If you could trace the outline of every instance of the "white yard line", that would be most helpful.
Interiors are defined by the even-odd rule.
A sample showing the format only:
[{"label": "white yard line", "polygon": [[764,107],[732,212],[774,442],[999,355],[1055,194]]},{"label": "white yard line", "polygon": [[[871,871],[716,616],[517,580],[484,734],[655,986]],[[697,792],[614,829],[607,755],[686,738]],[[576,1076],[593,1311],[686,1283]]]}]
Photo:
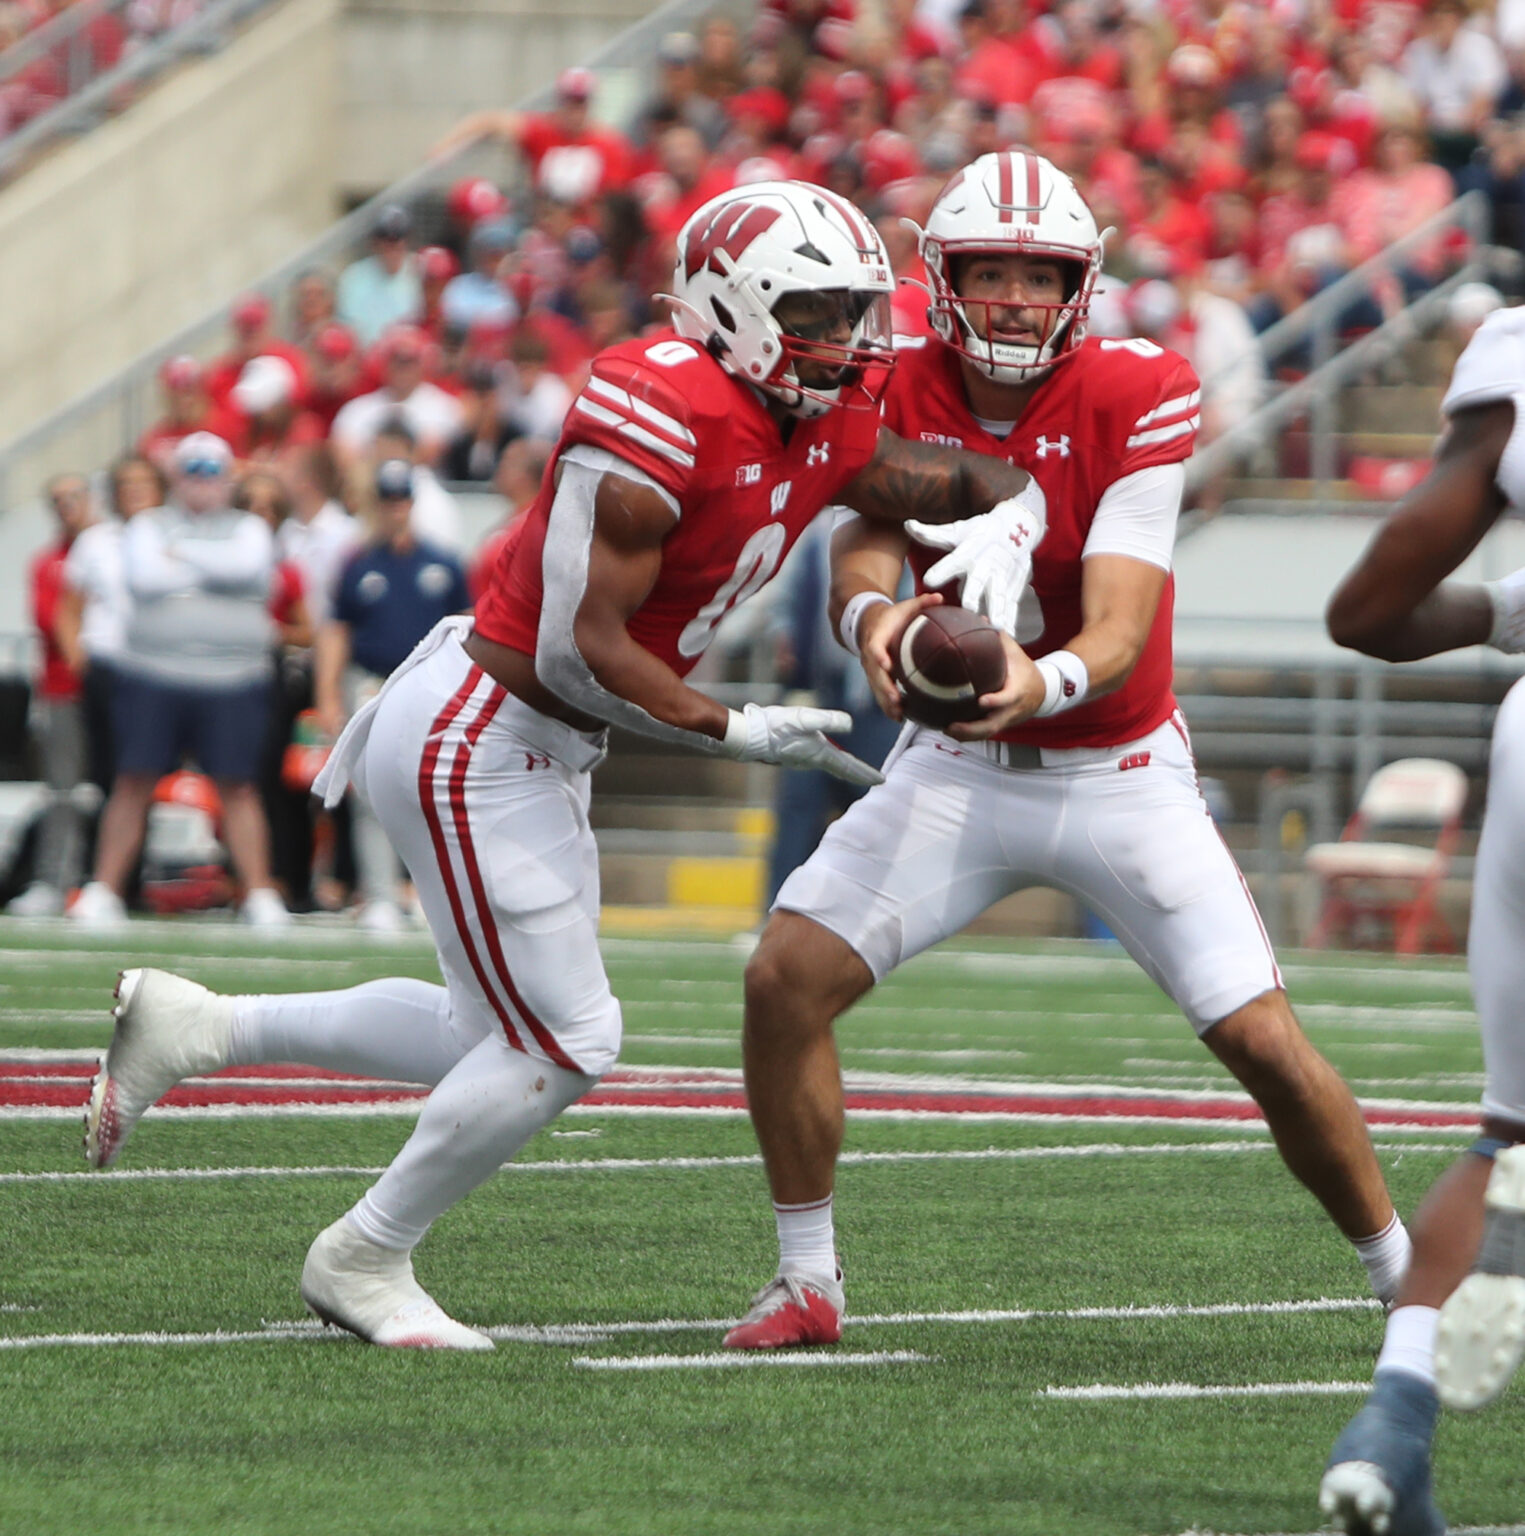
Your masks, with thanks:
[{"label": "white yard line", "polygon": [[1354,1382],[1312,1382],[1264,1383],[1244,1385],[1202,1385],[1190,1383],[1173,1383],[1126,1385],[1098,1384],[1080,1387],[1046,1387],[1033,1396],[1051,1400],[1086,1401],[1333,1396],[1363,1394],[1370,1390],[1370,1380]]},{"label": "white yard line", "polygon": [[[1208,1318],[1374,1311],[1378,1304],[1372,1299],[1320,1298],[1298,1301],[1181,1306],[994,1310],[882,1314],[846,1317],[847,1329],[884,1326],[987,1325],[1051,1321],[1122,1321],[1142,1319]],[[280,1341],[323,1337],[321,1325],[310,1321],[274,1321],[257,1331],[65,1333],[0,1337],[0,1350],[58,1347],[89,1347],[120,1344],[169,1345]],[[499,1325],[480,1330],[498,1341],[545,1345],[585,1344],[610,1338],[685,1332],[718,1332],[733,1325],[734,1319],[699,1319],[620,1320],[542,1325]],[[840,1355],[825,1354],[798,1358],[843,1359]]]},{"label": "white yard line", "polygon": [[914,1351],[898,1351],[863,1353],[830,1353],[732,1352],[698,1355],[664,1355],[621,1357],[575,1357],[571,1363],[574,1368],[604,1371],[645,1371],[669,1369],[710,1369],[771,1367],[814,1368],[926,1363],[933,1358]]},{"label": "white yard line", "polygon": [[[963,1150],[844,1152],[839,1159],[839,1167],[925,1162],[991,1162],[1263,1153],[1275,1150],[1269,1141],[1238,1140],[1188,1143],[1091,1143],[1071,1145]],[[385,1169],[380,1165],[294,1165],[121,1169],[98,1172],[78,1170],[0,1172],[0,1185],[19,1184],[197,1181],[267,1177],[378,1177]],[[529,1160],[504,1165],[500,1172],[511,1174],[618,1172],[670,1169],[760,1168],[759,1154],[727,1156]],[[1464,1140],[1429,1143],[1374,1143],[1380,1152],[1456,1154],[1465,1144]]]}]

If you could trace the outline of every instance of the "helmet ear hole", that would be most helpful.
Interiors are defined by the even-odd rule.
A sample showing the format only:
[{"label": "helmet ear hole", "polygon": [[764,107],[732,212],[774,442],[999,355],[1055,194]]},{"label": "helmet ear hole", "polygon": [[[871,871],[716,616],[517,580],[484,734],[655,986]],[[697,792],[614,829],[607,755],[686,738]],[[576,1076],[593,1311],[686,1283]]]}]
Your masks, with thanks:
[{"label": "helmet ear hole", "polygon": [[722,328],[734,335],[738,331],[735,319],[729,308],[716,297],[711,296],[711,308]]}]

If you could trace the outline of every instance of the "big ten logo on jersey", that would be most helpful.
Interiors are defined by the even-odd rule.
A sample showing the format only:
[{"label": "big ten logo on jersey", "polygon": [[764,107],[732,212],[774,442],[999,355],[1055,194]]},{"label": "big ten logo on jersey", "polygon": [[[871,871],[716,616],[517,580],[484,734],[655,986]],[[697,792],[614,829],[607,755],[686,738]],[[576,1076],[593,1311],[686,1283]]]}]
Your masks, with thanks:
[{"label": "big ten logo on jersey", "polygon": [[735,487],[740,488],[752,486],[761,483],[763,472],[763,467],[761,463],[753,463],[737,467],[735,478]]},{"label": "big ten logo on jersey", "polygon": [[929,431],[923,431],[919,434],[921,441],[959,449],[963,448],[963,439],[958,436]]}]

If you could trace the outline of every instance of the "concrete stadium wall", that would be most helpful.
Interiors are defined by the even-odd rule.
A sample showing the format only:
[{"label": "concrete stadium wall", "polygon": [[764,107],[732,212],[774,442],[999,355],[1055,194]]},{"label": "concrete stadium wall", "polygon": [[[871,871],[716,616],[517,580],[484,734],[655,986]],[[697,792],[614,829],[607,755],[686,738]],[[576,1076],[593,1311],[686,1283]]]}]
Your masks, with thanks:
[{"label": "concrete stadium wall", "polygon": [[[364,0],[347,0],[341,51],[339,184],[351,196],[383,187],[417,166],[446,131],[472,109],[505,107],[549,86],[562,68],[579,61],[654,9],[649,0]],[[604,72],[594,115],[612,120],[647,87],[649,70]]]},{"label": "concrete stadium wall", "polygon": [[183,67],[116,118],[52,154],[0,193],[0,353],[8,363],[0,378],[0,442],[11,437],[221,302],[322,231],[334,219],[339,0],[285,0],[216,54]]}]

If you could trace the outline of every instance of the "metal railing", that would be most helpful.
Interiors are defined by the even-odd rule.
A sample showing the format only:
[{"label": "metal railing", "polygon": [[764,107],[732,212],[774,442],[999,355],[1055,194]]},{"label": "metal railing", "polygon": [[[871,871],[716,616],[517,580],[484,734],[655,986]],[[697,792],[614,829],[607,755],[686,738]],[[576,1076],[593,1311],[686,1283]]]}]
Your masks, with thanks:
[{"label": "metal railing", "polygon": [[[19,490],[29,491],[51,474],[65,469],[102,466],[139,438],[158,415],[157,374],[164,360],[183,353],[207,357],[226,336],[228,305],[222,304],[185,326],[76,399],[0,447],[0,508],[8,507]],[[409,203],[482,163],[483,144],[467,144],[403,177],[334,224],[321,237],[247,287],[280,298],[302,271],[351,258],[363,246],[381,207],[393,202]],[[670,0],[594,52],[585,64],[600,76],[648,67],[662,35],[715,12],[715,0]],[[211,29],[227,8],[265,4],[271,0],[224,0],[192,25]],[[542,110],[551,104],[555,84],[550,83],[515,105],[522,110]],[[720,8],[734,8],[738,0],[725,0]]]},{"label": "metal railing", "polygon": [[[1311,479],[1324,485],[1336,478],[1338,428],[1334,406],[1335,393],[1363,371],[1376,366],[1438,321],[1451,294],[1464,283],[1483,279],[1519,263],[1519,255],[1483,244],[1489,221],[1488,200],[1480,191],[1471,191],[1351,271],[1267,329],[1259,338],[1259,350],[1268,365],[1301,345],[1311,350],[1309,375],[1276,395],[1193,457],[1186,468],[1189,494],[1266,445],[1282,427],[1306,411],[1311,429]],[[1339,347],[1340,322],[1354,304],[1375,293],[1407,256],[1455,227],[1466,231],[1471,243],[1469,256],[1459,269],[1375,329],[1343,349]],[[1203,398],[1210,397],[1214,378],[1203,380]]]},{"label": "metal railing", "polygon": [[[0,57],[0,84],[54,49],[64,50],[70,94],[0,141],[0,182],[12,175],[35,150],[54,139],[91,129],[141,83],[162,72],[187,54],[216,51],[247,17],[276,0],[215,0],[191,19],[127,52],[109,69],[89,79],[93,63],[89,25],[115,10],[126,10],[132,0],[87,1],[86,5],[65,11]],[[70,26],[77,10],[83,14]]]}]

